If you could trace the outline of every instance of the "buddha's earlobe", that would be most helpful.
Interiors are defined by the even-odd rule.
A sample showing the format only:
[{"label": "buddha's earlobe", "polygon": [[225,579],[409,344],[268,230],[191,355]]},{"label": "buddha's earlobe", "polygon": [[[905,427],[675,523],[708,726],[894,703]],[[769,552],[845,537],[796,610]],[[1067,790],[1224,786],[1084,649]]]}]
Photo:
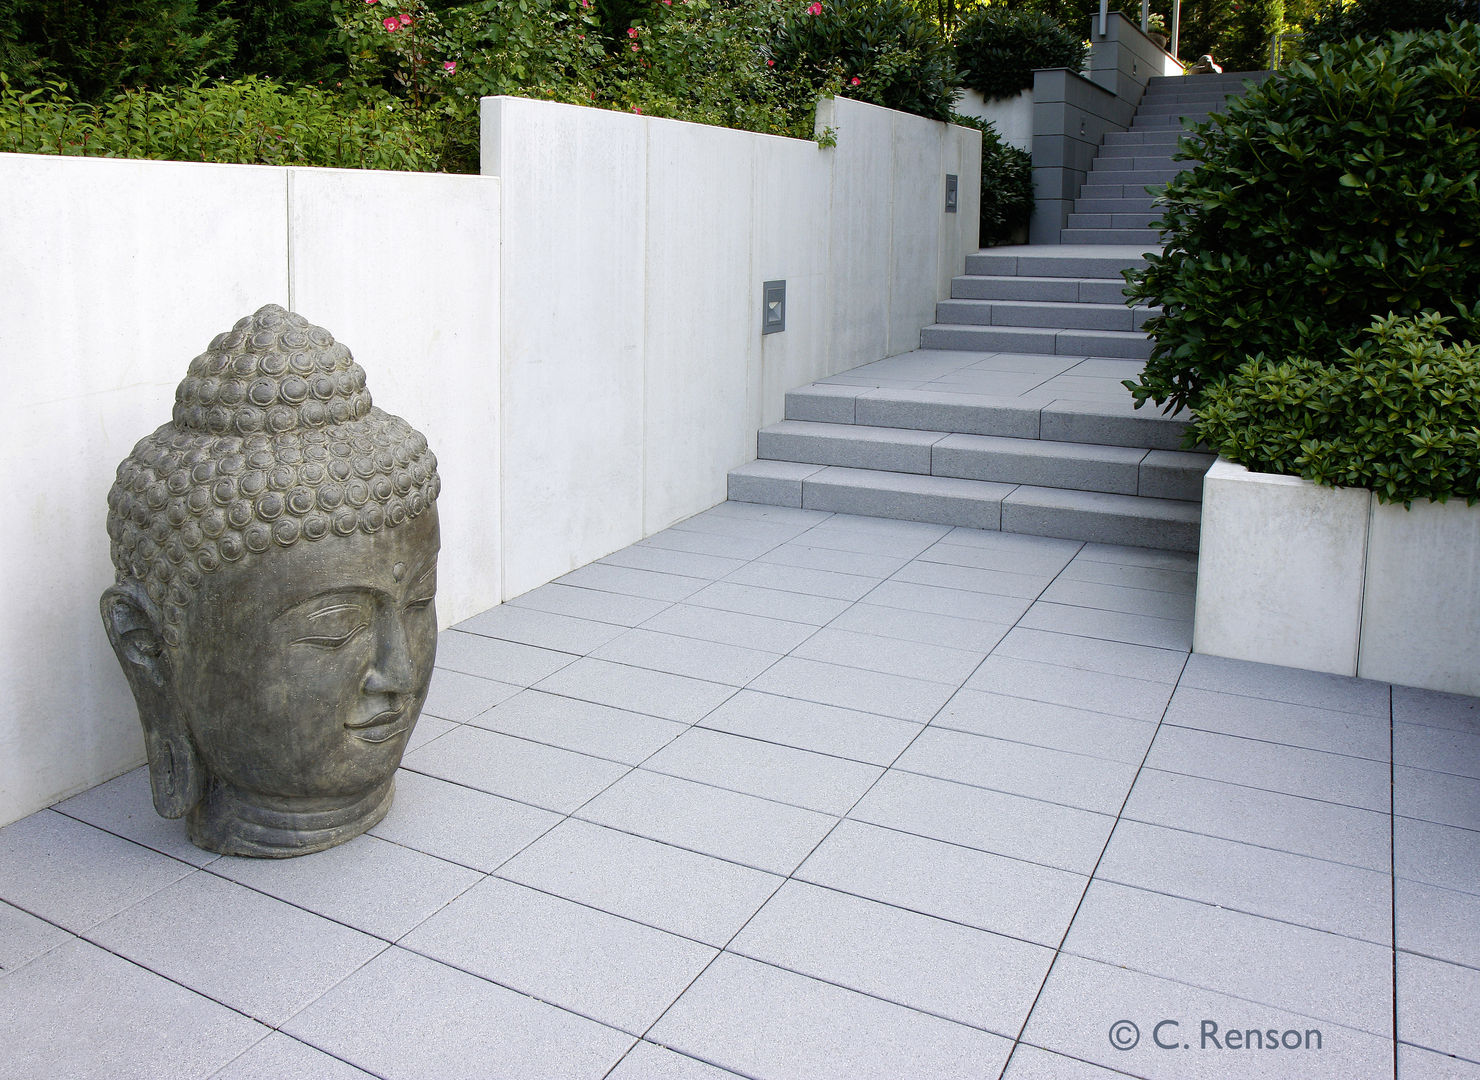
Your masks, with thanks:
[{"label": "buddha's earlobe", "polygon": [[127,581],[108,588],[101,598],[101,614],[107,635],[133,693],[144,732],[154,806],[160,815],[169,818],[180,818],[199,800],[202,786],[200,767],[176,693],[169,654],[164,646],[158,610],[137,582]]}]

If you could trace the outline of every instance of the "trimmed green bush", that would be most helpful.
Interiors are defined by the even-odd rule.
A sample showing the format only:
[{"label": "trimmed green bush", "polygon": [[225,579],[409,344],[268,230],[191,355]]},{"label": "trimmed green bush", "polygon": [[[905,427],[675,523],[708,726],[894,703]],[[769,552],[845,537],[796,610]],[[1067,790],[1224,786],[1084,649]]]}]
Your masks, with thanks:
[{"label": "trimmed green bush", "polygon": [[1129,297],[1164,309],[1146,325],[1156,342],[1139,383],[1128,383],[1139,405],[1150,399],[1171,409],[1199,405],[1207,388],[1253,357],[1334,357],[1358,339],[1376,315],[1427,311],[1462,317],[1461,333],[1473,332],[1465,304],[1480,292],[1480,25],[1470,23],[1447,33],[1409,34],[1326,47],[1314,62],[1298,62],[1199,127],[1180,156],[1202,161],[1167,185],[1161,223],[1165,247],[1142,271],[1128,273]]},{"label": "trimmed green bush", "polygon": [[1062,27],[1047,15],[1030,8],[1018,10],[991,6],[974,9],[963,20],[955,36],[956,57],[964,85],[981,92],[987,99],[1013,95],[1032,86],[1034,69],[1065,67],[1078,71],[1083,66],[1086,44],[1078,34]]},{"label": "trimmed green bush", "polygon": [[834,93],[938,120],[950,119],[953,99],[960,86],[952,50],[930,19],[905,0],[787,0],[792,12],[771,43],[767,58],[778,77],[799,76],[818,93]]},{"label": "trimmed green bush", "polygon": [[975,117],[955,115],[950,122],[982,131],[981,203],[979,243],[984,247],[1012,242],[1017,234],[1028,225],[1034,205],[1031,153],[1003,141],[991,123]]},{"label": "trimmed green bush", "polygon": [[1476,18],[1475,0],[1357,0],[1347,3],[1336,0],[1327,0],[1304,28],[1303,48],[1314,55],[1322,45],[1334,44],[1357,37],[1382,37],[1396,31],[1443,31],[1450,22]]},{"label": "trimmed green bush", "polygon": [[1323,485],[1371,488],[1383,502],[1464,498],[1471,504],[1480,501],[1480,344],[1452,342],[1446,318],[1432,312],[1406,318],[1390,316],[1373,321],[1364,340],[1330,363],[1304,356],[1276,362],[1261,357],[1246,362],[1209,391],[1193,422],[1197,435],[1224,457],[1257,471],[1297,475]]}]

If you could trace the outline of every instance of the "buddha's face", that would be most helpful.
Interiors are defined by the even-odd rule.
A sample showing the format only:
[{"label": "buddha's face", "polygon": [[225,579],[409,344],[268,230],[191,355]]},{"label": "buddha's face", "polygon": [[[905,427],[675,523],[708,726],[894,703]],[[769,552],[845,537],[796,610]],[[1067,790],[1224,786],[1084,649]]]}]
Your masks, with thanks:
[{"label": "buddha's face", "polygon": [[172,656],[178,703],[205,772],[245,792],[276,798],[323,799],[325,807],[362,793],[387,779],[397,766],[427,694],[436,648],[435,582],[439,532],[434,507],[397,527],[276,547],[204,577],[188,610],[179,645]]}]

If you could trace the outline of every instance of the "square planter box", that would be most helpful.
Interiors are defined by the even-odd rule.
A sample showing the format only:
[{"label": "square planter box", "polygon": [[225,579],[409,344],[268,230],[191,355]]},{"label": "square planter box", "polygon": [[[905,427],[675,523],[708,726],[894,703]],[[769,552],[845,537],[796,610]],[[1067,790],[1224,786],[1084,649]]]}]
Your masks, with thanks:
[{"label": "square planter box", "polygon": [[1253,472],[1220,458],[1205,477],[1194,633],[1195,652],[1362,677],[1449,692],[1480,694],[1480,504],[1416,502],[1411,509],[1380,503],[1366,489],[1320,487],[1298,478]]}]

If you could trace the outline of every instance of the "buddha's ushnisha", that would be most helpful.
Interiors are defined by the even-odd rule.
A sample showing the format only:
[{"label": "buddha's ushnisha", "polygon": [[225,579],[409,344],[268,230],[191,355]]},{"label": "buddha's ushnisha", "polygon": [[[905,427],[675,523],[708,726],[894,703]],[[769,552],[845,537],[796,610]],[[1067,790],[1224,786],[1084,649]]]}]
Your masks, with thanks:
[{"label": "buddha's ushnisha", "polygon": [[271,304],[212,341],[178,387],[172,421],[142,440],[120,466],[108,499],[108,528],[117,581],[101,598],[105,627],[139,705],[156,808],[164,817],[186,816],[192,842],[225,853],[278,856],[318,850],[360,834],[389,809],[394,774],[427,691],[435,650],[435,572],[438,547],[436,460],[420,433],[372,405],[363,370],[327,331]]}]

